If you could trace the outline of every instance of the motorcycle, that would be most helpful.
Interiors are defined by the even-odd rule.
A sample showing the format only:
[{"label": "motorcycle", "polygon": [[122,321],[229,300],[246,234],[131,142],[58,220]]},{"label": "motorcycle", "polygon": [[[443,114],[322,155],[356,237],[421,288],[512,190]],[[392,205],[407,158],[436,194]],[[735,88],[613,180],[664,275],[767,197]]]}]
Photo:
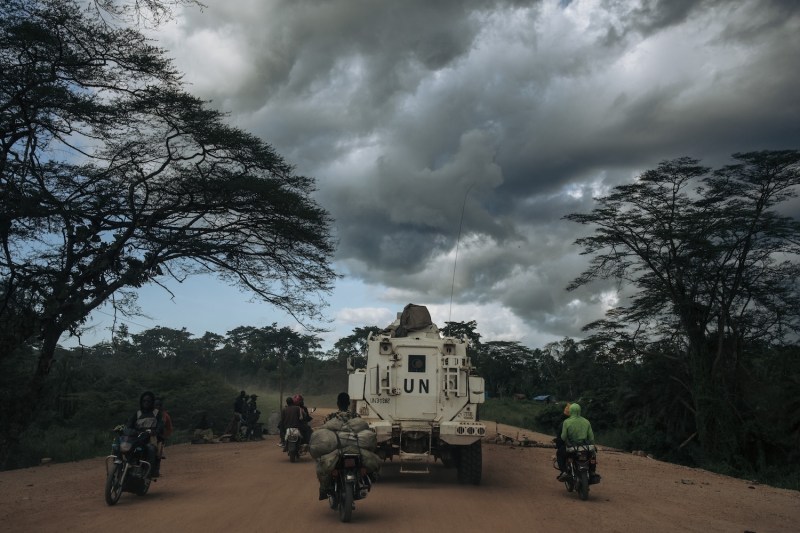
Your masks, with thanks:
[{"label": "motorcycle", "polygon": [[[596,465],[596,447],[591,444],[580,444],[566,447],[566,469],[563,481],[568,492],[577,491],[582,500],[588,500],[589,486],[600,482],[600,476],[594,473]],[[554,467],[558,469],[557,462],[554,461]]]},{"label": "motorcycle", "polygon": [[[300,457],[308,452],[308,443],[304,442],[301,431],[297,428],[287,428],[284,437],[284,451],[286,451],[289,456],[290,462],[296,462]],[[317,411],[315,406],[308,411],[311,413]],[[310,422],[312,419],[309,415],[305,421],[306,423]]]},{"label": "motorcycle", "polygon": [[287,428],[285,435],[285,441],[284,450],[288,455],[291,462],[296,462],[300,457],[308,452],[308,445],[303,440],[301,432],[298,428]]},{"label": "motorcycle", "polygon": [[360,455],[353,453],[342,453],[334,469],[331,474],[333,479],[328,499],[331,509],[338,510],[340,521],[350,523],[352,512],[355,508],[355,501],[365,499],[372,486],[372,481],[364,466]]},{"label": "motorcycle", "polygon": [[152,434],[149,430],[141,432],[130,428],[116,427],[115,431],[119,435],[112,445],[112,454],[106,457],[105,463],[107,474],[105,485],[105,501],[110,506],[115,505],[121,497],[122,492],[131,492],[141,496],[145,495],[149,490],[152,479],[150,475],[153,465],[146,460],[147,454],[147,448]]}]

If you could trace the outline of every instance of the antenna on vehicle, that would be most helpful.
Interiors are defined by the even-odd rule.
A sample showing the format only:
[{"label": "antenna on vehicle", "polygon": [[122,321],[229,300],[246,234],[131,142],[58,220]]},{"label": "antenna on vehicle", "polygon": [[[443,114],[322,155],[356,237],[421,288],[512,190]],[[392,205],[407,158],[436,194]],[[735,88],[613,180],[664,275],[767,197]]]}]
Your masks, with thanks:
[{"label": "antenna on vehicle", "polygon": [[460,239],[463,223],[466,201],[468,194],[474,184],[470,184],[466,190],[464,196],[457,240],[457,244],[455,254],[453,272],[451,286],[451,292],[448,322],[450,322],[452,317],[452,306],[454,290],[454,286],[457,262]]}]

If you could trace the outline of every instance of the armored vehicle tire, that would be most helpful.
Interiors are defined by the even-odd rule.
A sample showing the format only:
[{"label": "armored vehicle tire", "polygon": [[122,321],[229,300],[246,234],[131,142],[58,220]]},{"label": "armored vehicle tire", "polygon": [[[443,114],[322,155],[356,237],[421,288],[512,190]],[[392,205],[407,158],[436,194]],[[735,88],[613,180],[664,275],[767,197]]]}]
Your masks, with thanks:
[{"label": "armored vehicle tire", "polygon": [[470,445],[462,447],[460,451],[460,455],[458,465],[458,479],[460,484],[470,484],[479,485],[481,481],[482,467],[482,457],[481,442],[478,441]]},{"label": "armored vehicle tire", "polygon": [[115,464],[112,470],[108,473],[105,486],[105,499],[108,506],[115,505],[118,501],[123,491],[123,473],[124,471],[122,465]]}]

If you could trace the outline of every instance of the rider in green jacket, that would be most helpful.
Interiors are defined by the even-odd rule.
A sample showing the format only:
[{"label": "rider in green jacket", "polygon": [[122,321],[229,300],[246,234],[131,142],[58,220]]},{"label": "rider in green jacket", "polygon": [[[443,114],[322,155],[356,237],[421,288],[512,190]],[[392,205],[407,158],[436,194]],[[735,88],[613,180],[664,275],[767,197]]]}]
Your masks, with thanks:
[{"label": "rider in green jacket", "polygon": [[563,422],[556,455],[560,473],[558,477],[558,481],[564,481],[566,474],[566,447],[575,445],[581,443],[594,444],[594,435],[591,427],[591,423],[585,418],[581,416],[581,406],[577,403],[567,404],[564,414],[570,416]]},{"label": "rider in green jacket", "polygon": [[569,417],[563,422],[561,434],[561,438],[568,446],[584,442],[588,444],[594,444],[594,437],[590,422],[585,418],[581,416],[581,406],[577,403],[572,403],[569,407]]}]

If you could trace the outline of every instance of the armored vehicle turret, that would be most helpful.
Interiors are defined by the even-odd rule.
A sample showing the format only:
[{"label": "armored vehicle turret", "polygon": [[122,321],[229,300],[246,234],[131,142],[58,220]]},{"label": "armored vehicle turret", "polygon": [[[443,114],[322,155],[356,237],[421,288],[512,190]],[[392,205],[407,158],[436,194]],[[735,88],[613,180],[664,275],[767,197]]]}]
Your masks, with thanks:
[{"label": "armored vehicle turret", "polygon": [[482,464],[481,441],[487,430],[479,420],[478,407],[484,400],[484,379],[476,375],[467,353],[468,339],[443,335],[432,321],[428,309],[423,306],[409,304],[393,323],[384,330],[370,335],[367,340],[365,368],[356,369],[349,375],[349,394],[359,415],[366,420],[377,435],[378,446],[377,453],[385,460],[399,459],[401,473],[427,473],[430,465],[438,459],[447,467],[457,467],[459,481],[463,483],[480,484]]}]

